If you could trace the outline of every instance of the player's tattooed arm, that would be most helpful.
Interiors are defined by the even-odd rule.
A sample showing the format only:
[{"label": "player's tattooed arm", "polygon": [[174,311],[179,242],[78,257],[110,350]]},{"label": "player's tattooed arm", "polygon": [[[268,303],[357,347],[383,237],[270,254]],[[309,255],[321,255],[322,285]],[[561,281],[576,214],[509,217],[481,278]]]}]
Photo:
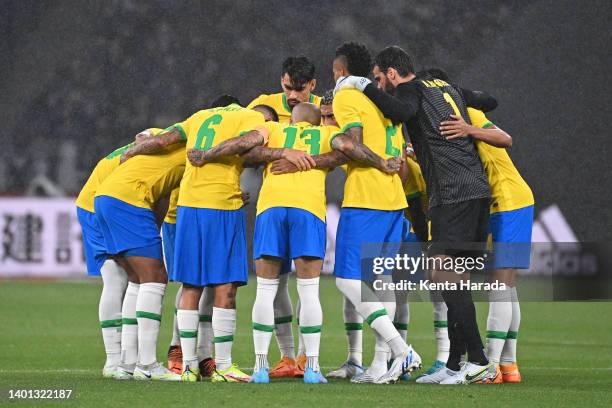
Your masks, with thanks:
[{"label": "player's tattooed arm", "polygon": [[461,116],[451,115],[452,120],[441,122],[440,130],[441,134],[449,140],[471,136],[475,139],[480,140],[495,147],[506,148],[512,146],[512,138],[509,134],[493,125],[486,128],[481,128],[467,123]]},{"label": "player's tattooed arm", "polygon": [[378,155],[361,142],[362,138],[362,127],[352,127],[346,133],[336,135],[332,140],[331,145],[333,149],[339,151],[345,155],[351,160],[366,166],[372,167],[389,174],[393,174],[399,171],[402,161],[402,157],[393,157],[386,160]]},{"label": "player's tattooed arm", "polygon": [[134,156],[139,155],[143,155],[156,153],[169,146],[176,144],[185,142],[180,133],[175,127],[170,130],[155,137],[146,138],[139,143],[136,144],[127,150],[121,155],[120,162],[122,163]]},{"label": "player's tattooed arm", "polygon": [[193,166],[200,167],[209,162],[221,157],[243,154],[253,147],[260,146],[266,143],[267,139],[267,135],[257,130],[246,132],[244,135],[235,137],[224,141],[218,145],[208,150],[189,149],[187,152],[188,159]]},{"label": "player's tattooed arm", "polygon": [[292,164],[299,171],[305,171],[315,167],[316,163],[313,158],[308,153],[292,149],[284,148],[270,148],[262,146],[258,146],[251,149],[242,156],[246,163],[264,163],[271,162],[283,159]]},{"label": "player's tattooed arm", "polygon": [[[314,168],[320,169],[325,168],[332,169],[347,163],[351,160],[345,155],[339,151],[334,150],[334,151],[317,155],[311,156],[315,163]],[[300,171],[298,167],[286,159],[280,159],[273,162],[271,168],[272,174],[279,174],[294,173]]]}]

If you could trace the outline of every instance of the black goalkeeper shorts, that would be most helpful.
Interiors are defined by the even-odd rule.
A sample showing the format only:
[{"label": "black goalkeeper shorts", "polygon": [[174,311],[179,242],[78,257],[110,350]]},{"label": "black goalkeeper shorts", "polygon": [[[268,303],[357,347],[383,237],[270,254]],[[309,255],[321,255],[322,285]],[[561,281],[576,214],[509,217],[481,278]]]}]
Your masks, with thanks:
[{"label": "black goalkeeper shorts", "polygon": [[486,248],[488,233],[489,210],[490,200],[487,198],[470,200],[454,204],[448,204],[440,205],[430,208],[431,234],[431,244],[428,255],[475,256],[479,256]]}]

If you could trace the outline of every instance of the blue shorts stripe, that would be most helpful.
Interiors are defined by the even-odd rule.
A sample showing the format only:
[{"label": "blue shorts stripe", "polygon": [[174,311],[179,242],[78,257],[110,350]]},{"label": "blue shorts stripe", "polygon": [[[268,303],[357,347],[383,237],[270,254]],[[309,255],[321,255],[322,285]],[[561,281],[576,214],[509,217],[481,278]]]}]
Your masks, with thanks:
[{"label": "blue shorts stripe", "polygon": [[164,222],[162,225],[162,235],[163,251],[166,268],[169,276],[171,276],[173,268],[174,260],[174,253],[176,234],[176,224],[172,223]]}]

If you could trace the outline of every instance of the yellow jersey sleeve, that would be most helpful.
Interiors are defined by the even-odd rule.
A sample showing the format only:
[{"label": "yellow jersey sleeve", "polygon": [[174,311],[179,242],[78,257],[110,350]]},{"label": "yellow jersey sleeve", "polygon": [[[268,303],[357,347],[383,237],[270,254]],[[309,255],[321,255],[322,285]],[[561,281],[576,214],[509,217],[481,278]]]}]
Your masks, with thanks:
[{"label": "yellow jersey sleeve", "polygon": [[[95,194],[98,188],[107,177],[118,167],[121,154],[135,144],[131,143],[115,150],[99,161],[92,172],[79,194],[76,201],[77,206],[90,212],[94,212],[94,200]],[[149,131],[153,136],[158,134],[163,130],[158,128],[149,128],[145,130]]]},{"label": "yellow jersey sleeve", "polygon": [[334,115],[340,127],[342,132],[344,132],[352,127],[363,127],[362,118],[362,112],[360,112],[359,106],[351,101],[351,93],[354,96],[353,92],[349,92],[341,91],[334,97],[333,108]]},{"label": "yellow jersey sleeve", "polygon": [[[490,213],[505,211],[510,211],[534,205],[534,198],[531,189],[521,176],[512,161],[505,148],[501,148],[490,145],[485,142],[477,140],[476,144],[480,158],[488,178],[491,190],[491,200]],[[467,111],[471,122],[474,126],[482,128],[487,128],[494,125],[482,111],[468,107]]]},{"label": "yellow jersey sleeve", "polygon": [[[207,208],[225,210],[236,210],[243,206],[240,188],[240,175],[243,169],[242,160],[239,156],[223,157],[199,167],[194,167],[187,161],[178,201],[178,205],[199,208]],[[228,106],[200,111],[179,125],[184,129],[187,138],[186,149],[192,149],[208,150],[229,139],[236,137],[265,123],[264,117],[261,113],[232,104]]]},{"label": "yellow jersey sleeve", "polygon": [[[343,132],[354,127],[362,127],[363,144],[384,159],[400,156],[403,142],[402,132],[399,125],[394,125],[389,119],[385,118],[377,107],[362,93],[356,90],[349,89],[340,91],[334,98],[333,107],[336,118]],[[384,210],[398,210],[407,207],[407,203],[400,177],[396,174],[390,175],[372,167],[365,167],[349,161],[343,203],[343,207],[348,207]]]},{"label": "yellow jersey sleeve", "polygon": [[410,157],[406,157],[406,163],[408,167],[408,174],[406,182],[404,185],[404,192],[408,200],[416,198],[421,196],[426,193],[426,188],[424,179],[419,165],[414,159]]},{"label": "yellow jersey sleeve", "polygon": [[[257,215],[272,207],[286,207],[303,209],[310,212],[325,222],[326,212],[325,179],[329,169],[313,169],[308,171],[277,175],[269,171],[273,163],[269,163],[264,172],[264,180],[259,195],[257,206]],[[274,126],[268,141],[268,148],[289,148],[315,155],[331,152],[330,139],[338,132],[339,128],[328,126],[314,126],[308,123],[302,122],[294,125]]]}]

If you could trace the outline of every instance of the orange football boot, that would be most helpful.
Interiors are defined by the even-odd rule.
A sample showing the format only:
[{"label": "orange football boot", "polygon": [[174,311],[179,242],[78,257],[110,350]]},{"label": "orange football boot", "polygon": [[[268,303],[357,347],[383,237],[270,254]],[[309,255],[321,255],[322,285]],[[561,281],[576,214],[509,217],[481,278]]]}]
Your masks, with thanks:
[{"label": "orange football boot", "polygon": [[216,364],[214,359],[209,357],[199,362],[199,367],[201,376],[204,377],[211,377],[214,372],[216,368]]},{"label": "orange football boot", "polygon": [[269,377],[273,378],[290,377],[294,377],[295,372],[296,368],[296,362],[295,360],[285,356],[283,356],[275,365],[269,372]]},{"label": "orange football boot", "polygon": [[296,367],[294,375],[297,378],[301,378],[304,376],[304,372],[307,360],[307,358],[304,354],[297,356],[296,363]]},{"label": "orange football boot", "polygon": [[180,345],[176,345],[174,346],[170,346],[167,357],[168,359],[168,368],[173,372],[177,374],[182,374],[183,365],[182,356],[182,349]]},{"label": "orange football boot", "polygon": [[500,364],[501,373],[502,373],[503,382],[512,383],[518,383],[522,382],[522,377],[519,371],[518,367],[516,363],[510,364]]}]

